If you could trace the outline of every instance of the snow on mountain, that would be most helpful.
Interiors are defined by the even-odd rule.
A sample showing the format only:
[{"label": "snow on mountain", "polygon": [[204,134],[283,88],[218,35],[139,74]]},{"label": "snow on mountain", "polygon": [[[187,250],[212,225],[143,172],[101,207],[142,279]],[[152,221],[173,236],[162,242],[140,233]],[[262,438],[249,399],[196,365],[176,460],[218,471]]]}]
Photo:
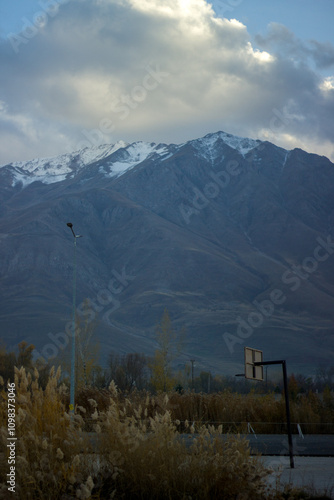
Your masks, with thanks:
[{"label": "snow on mountain", "polygon": [[[99,167],[99,172],[108,177],[119,176],[149,158],[158,155],[162,161],[168,158],[178,149],[187,144],[174,145],[158,144],[139,141],[131,144],[120,141],[114,144],[96,146],[71,153],[49,158],[36,159],[26,162],[14,162],[5,166],[10,169],[13,180],[12,185],[21,183],[23,188],[33,182],[38,181],[47,184],[58,182],[74,175],[84,167],[99,161],[107,160]],[[259,145],[262,141],[238,137],[221,131],[188,142],[197,150],[199,155],[212,161],[221,156],[221,141],[239,152],[244,156],[251,150]]]},{"label": "snow on mountain", "polygon": [[81,161],[83,162],[83,166],[85,166],[92,163],[103,159],[110,155],[116,151],[121,148],[125,148],[129,146],[129,144],[123,141],[119,141],[112,145],[104,145],[90,148],[86,148],[80,152],[79,151]]},{"label": "snow on mountain", "polygon": [[244,156],[250,151],[259,145],[262,141],[252,139],[244,138],[225,133],[225,132],[220,131],[212,134],[208,134],[204,137],[196,140],[190,141],[193,146],[197,149],[200,155],[212,161],[218,157],[219,153],[217,150],[217,144],[220,140],[232,148],[238,151]]},{"label": "snow on mountain", "polygon": [[109,177],[122,175],[124,173],[150,157],[154,155],[158,155],[161,157],[169,156],[169,148],[167,145],[163,144],[156,145],[155,143],[149,143],[138,141],[126,147],[122,155],[122,157],[115,161],[111,158],[106,164],[100,167],[99,171]]},{"label": "snow on mountain", "polygon": [[102,145],[90,148],[86,148],[82,150],[69,154],[64,154],[59,156],[48,158],[39,158],[26,162],[22,161],[18,162],[14,162],[5,166],[12,168],[14,175],[13,185],[20,183],[25,187],[35,181],[39,181],[45,184],[49,184],[61,181],[71,174],[75,173],[82,168],[92,163],[104,159],[119,149],[129,146],[124,141],[120,141],[114,144]]}]

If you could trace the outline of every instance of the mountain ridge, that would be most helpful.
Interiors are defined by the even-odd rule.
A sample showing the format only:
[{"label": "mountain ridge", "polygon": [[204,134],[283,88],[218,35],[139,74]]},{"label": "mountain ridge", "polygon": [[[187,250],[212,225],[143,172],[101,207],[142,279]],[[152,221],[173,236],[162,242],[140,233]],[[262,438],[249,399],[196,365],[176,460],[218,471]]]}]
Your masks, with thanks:
[{"label": "mountain ridge", "polygon": [[[237,137],[220,131],[179,145],[137,142],[103,146],[86,152],[87,163],[80,166],[78,156],[61,180],[54,174],[57,161],[46,160],[44,172],[54,172],[47,180],[43,174],[43,160],[37,161],[25,169],[23,164],[10,164],[0,168],[0,256],[1,282],[0,328],[5,340],[13,346],[24,338],[34,343],[39,353],[48,350],[56,333],[64,332],[71,315],[73,243],[66,224],[70,219],[76,231],[84,236],[78,243],[78,309],[87,297],[101,310],[95,312],[100,322],[96,332],[105,353],[112,349],[152,353],[154,349],[154,330],[166,306],[176,328],[187,327],[188,336],[180,366],[192,357],[202,369],[231,373],[242,370],[243,348],[247,343],[264,350],[267,359],[277,356],[286,357],[296,370],[314,372],[318,364],[329,363],[333,354],[334,259],[329,255],[326,261],[316,260],[313,254],[320,238],[324,240],[333,236],[334,206],[334,166],[328,159],[296,149],[289,151],[267,142]],[[287,299],[281,304],[273,304],[274,310],[268,317],[262,314],[262,324],[255,328],[248,322],[261,313],[255,305],[271,299],[274,289]],[[119,295],[107,287],[117,276],[136,277],[118,283]],[[247,323],[250,336],[239,336],[242,321]],[[232,351],[226,332],[235,340]],[[28,180],[21,181],[18,175],[26,175]],[[290,290],[298,280],[298,289]]]},{"label": "mountain ridge", "polygon": [[[169,148],[173,151],[181,148],[186,144],[194,145],[199,152],[207,150],[218,140],[223,140],[223,142],[244,155],[245,154],[259,145],[261,141],[239,137],[221,131],[214,133],[210,133],[202,138],[182,143],[178,145],[172,144],[160,144],[137,141],[133,143],[127,143],[121,140],[113,144],[104,144],[99,146],[87,147],[82,150],[44,158],[37,158],[27,161],[19,161],[1,165],[0,169],[11,169],[13,176],[13,182],[17,183],[21,182],[24,187],[32,182],[39,181],[46,183],[58,182],[64,180],[68,174],[74,175],[79,171],[93,163],[104,160],[118,151],[125,150],[130,159],[129,162],[124,161],[125,164],[130,163],[129,168],[140,163],[156,151],[163,151]],[[74,169],[69,168],[70,164],[74,164]],[[134,149],[133,154],[129,153],[130,149]],[[120,174],[124,170],[120,168]],[[122,162],[115,162],[117,165]]]}]

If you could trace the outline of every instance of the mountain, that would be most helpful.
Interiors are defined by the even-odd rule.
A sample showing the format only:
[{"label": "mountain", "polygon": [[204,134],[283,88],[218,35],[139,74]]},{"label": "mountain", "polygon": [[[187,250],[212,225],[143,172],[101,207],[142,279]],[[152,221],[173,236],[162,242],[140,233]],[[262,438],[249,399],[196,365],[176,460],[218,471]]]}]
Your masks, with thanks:
[{"label": "mountain", "polygon": [[0,335],[11,348],[23,339],[36,345],[36,354],[48,359],[55,355],[61,356],[69,346],[73,287],[74,238],[66,223],[72,221],[74,231],[84,237],[76,239],[77,261],[77,312],[81,320],[97,322],[96,338],[100,341],[103,362],[110,351],[152,353],[155,347],[154,331],[166,307],[177,330],[186,327],[186,339],[179,362],[181,367],[191,358],[196,360],[196,369],[232,374],[242,370],[244,345],[262,349],[266,360],[287,359],[289,369],[312,375],[319,365],[333,364],[334,344],[333,312],[334,308],[334,166],[328,159],[296,149],[288,151],[267,142],[237,137],[223,132],[218,132],[182,144],[124,143],[100,146],[52,158],[13,163],[0,167],[0,268],[1,272]]}]

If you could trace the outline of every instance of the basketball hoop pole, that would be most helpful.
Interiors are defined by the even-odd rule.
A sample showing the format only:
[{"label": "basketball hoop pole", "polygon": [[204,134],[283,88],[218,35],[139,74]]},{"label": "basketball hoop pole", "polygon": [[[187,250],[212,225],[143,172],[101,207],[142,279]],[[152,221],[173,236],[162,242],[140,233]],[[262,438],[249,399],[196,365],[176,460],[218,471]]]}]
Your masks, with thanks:
[{"label": "basketball hoop pole", "polygon": [[287,379],[286,360],[278,360],[276,361],[258,362],[254,362],[254,366],[258,366],[278,364],[282,364],[283,375],[284,389],[285,397],[286,415],[287,419],[288,439],[289,446],[290,464],[290,468],[294,468],[293,444],[292,437],[291,429],[290,408],[289,403],[288,384]]}]

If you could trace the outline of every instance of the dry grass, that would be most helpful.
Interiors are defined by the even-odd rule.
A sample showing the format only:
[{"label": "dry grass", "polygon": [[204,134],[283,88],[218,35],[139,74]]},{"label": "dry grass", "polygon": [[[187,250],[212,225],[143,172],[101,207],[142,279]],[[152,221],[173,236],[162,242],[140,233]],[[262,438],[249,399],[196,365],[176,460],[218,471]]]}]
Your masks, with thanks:
[{"label": "dry grass", "polygon": [[[258,433],[286,433],[286,414],[284,398],[277,400],[274,394],[260,395],[252,393],[244,395],[227,392],[213,394],[193,393],[183,394],[173,393],[170,398],[169,405],[173,418],[182,421],[189,420],[209,425],[223,425],[223,432],[247,433],[247,425],[249,421]],[[311,393],[301,397],[296,401],[290,401],[291,421],[301,424],[305,433],[331,433],[334,429],[334,409],[326,406],[315,394]],[[292,430],[297,433],[297,427]]]},{"label": "dry grass", "polygon": [[[251,457],[248,442],[233,434],[227,440],[220,437],[225,430],[222,425],[209,425],[205,422],[236,418],[240,422],[244,417],[244,412],[257,408],[257,418],[268,418],[274,402],[268,396],[265,409],[260,410],[258,404],[243,403],[244,397],[235,396],[228,393],[204,396],[195,394],[185,395],[173,394],[169,397],[163,394],[156,396],[134,393],[130,399],[119,394],[113,382],[108,390],[100,391],[86,390],[79,397],[75,415],[72,420],[66,410],[68,397],[67,389],[59,383],[60,371],[52,369],[46,389],[42,390],[39,383],[37,370],[32,377],[23,368],[15,371],[16,395],[16,499],[54,499],[66,500],[72,498],[91,499],[148,499],[203,500],[217,498],[236,500],[279,499],[285,498],[274,489],[270,489],[266,480],[268,473],[257,457]],[[0,437],[2,449],[6,450],[7,436],[7,393],[4,387],[1,392]],[[4,451],[0,455],[0,498],[9,498],[6,483],[8,470],[7,455]],[[183,429],[192,436],[181,439],[179,431]],[[280,411],[280,401],[276,408]],[[194,426],[193,420],[199,420]]]},{"label": "dry grass", "polygon": [[[263,395],[253,393],[242,395],[227,391],[219,393],[208,394],[204,393],[190,393],[180,394],[176,392],[170,393],[167,408],[171,413],[172,421],[181,421],[177,428],[181,432],[185,431],[184,422],[188,420],[195,423],[197,427],[203,425],[223,425],[223,433],[247,433],[247,423],[251,423],[257,433],[286,433],[286,415],[284,398],[277,399],[274,393]],[[297,424],[301,424],[302,429],[305,434],[319,433],[332,433],[334,429],[334,402],[328,404],[313,392],[302,396],[295,400],[290,400],[291,421]],[[83,391],[78,395],[79,404],[85,408],[89,408],[88,399],[95,398],[100,409],[106,409],[109,404],[109,393],[105,390],[98,390],[90,388]],[[162,394],[149,398],[148,409],[149,417],[158,412],[162,412],[164,407]],[[132,402],[132,409],[144,404],[149,393],[134,391],[126,397]],[[124,401],[125,396],[118,394],[118,401]],[[297,433],[297,426],[293,426],[293,432]],[[131,408],[127,408],[128,416]]]},{"label": "dry grass", "polygon": [[[80,464],[74,457],[80,453],[83,446],[83,442],[80,431],[82,420],[78,415],[72,423],[61,401],[62,386],[58,386],[60,371],[59,369],[56,374],[52,368],[45,392],[40,387],[38,381],[38,371],[33,377],[22,368],[19,370],[15,369],[16,401],[16,435],[17,439],[16,452],[16,498],[34,499],[59,498],[61,493],[66,489],[70,492],[75,492],[76,487],[82,483]],[[6,454],[2,453],[0,457],[1,463],[1,481],[0,498],[7,498],[6,474],[9,468]],[[7,439],[7,423],[3,417],[6,413],[6,394],[2,390],[2,422],[0,438],[5,450]]]},{"label": "dry grass", "polygon": [[[100,442],[100,455],[106,458],[107,468],[113,471],[113,476],[115,491],[126,492],[126,499],[203,499],[222,498],[231,499],[240,498],[257,499],[271,498],[264,479],[268,473],[257,458],[251,458],[248,443],[234,435],[227,442],[221,439],[222,428],[217,428],[202,426],[188,444],[181,440],[176,428],[178,422],[174,422],[168,409],[168,398],[165,394],[161,412],[150,418],[149,411],[156,402],[148,396],[144,405],[134,409],[129,399],[125,401],[123,407],[117,399],[113,399],[108,410],[97,423],[98,429],[104,435]],[[195,433],[195,428],[187,422],[190,433]]]}]

